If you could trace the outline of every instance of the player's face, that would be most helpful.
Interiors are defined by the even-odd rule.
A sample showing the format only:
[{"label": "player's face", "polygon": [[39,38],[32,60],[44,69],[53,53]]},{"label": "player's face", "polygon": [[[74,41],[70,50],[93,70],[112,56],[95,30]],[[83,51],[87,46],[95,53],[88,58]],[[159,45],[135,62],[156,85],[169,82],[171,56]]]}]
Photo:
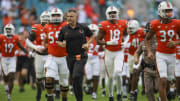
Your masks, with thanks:
[{"label": "player's face", "polygon": [[7,34],[11,34],[12,29],[10,28],[6,28],[6,32]]},{"label": "player's face", "polygon": [[167,18],[171,18],[173,15],[173,10],[171,9],[167,9],[163,11],[165,12],[163,13],[165,13]]},{"label": "player's face", "polygon": [[113,11],[111,12],[109,12],[109,16],[113,19],[113,18],[117,18],[116,17],[117,12]]},{"label": "player's face", "polygon": [[136,28],[130,27],[127,29],[128,33],[129,34],[133,34],[135,29]]},{"label": "player's face", "polygon": [[53,21],[54,19],[54,24],[56,24],[61,23],[59,22],[60,18],[61,15],[59,14],[53,14],[52,17]]},{"label": "player's face", "polygon": [[68,23],[72,24],[70,23],[76,23],[77,19],[77,14],[73,12],[69,12],[68,14],[67,12],[67,19]]}]

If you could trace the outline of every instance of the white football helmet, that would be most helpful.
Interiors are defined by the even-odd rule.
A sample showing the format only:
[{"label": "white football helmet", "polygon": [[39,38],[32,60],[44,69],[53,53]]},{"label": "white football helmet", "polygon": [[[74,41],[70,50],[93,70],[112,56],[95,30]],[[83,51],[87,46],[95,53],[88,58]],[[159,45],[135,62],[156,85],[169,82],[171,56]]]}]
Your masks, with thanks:
[{"label": "white football helmet", "polygon": [[42,12],[40,16],[40,20],[41,24],[44,23],[48,23],[50,20],[50,12],[49,11],[46,11]]},{"label": "white football helmet", "polygon": [[127,26],[127,30],[128,34],[132,34],[136,33],[139,28],[140,28],[139,23],[137,20],[130,20],[129,22],[128,20]]},{"label": "white football helmet", "polygon": [[158,9],[158,15],[163,18],[171,18],[173,14],[173,12],[170,13],[166,13],[165,10],[172,10],[173,11],[173,7],[171,3],[167,1],[163,1],[159,4]]},{"label": "white football helmet", "polygon": [[96,37],[99,31],[99,29],[97,25],[95,24],[91,24],[88,26],[89,28]]},{"label": "white football helmet", "polygon": [[[110,20],[117,19],[115,20],[119,19],[119,11],[116,7],[112,6],[111,6],[107,8],[106,11],[106,16],[107,20]],[[113,12],[114,12],[116,13],[114,14],[109,14]]]},{"label": "white football helmet", "polygon": [[[61,23],[63,20],[63,14],[62,10],[58,8],[55,8],[51,10],[50,13],[50,22],[53,23]],[[53,17],[53,15],[59,15],[59,17]]]},{"label": "white football helmet", "polygon": [[13,24],[7,24],[4,28],[4,35],[8,36],[9,35],[14,35],[15,33],[15,28]]}]

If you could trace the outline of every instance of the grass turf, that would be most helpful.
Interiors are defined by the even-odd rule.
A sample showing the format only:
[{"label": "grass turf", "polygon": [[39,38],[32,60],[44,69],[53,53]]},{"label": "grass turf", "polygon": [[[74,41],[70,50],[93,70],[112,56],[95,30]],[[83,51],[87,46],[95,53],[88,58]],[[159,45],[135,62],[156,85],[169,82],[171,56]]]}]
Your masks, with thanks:
[{"label": "grass turf", "polygon": [[[13,91],[11,99],[11,101],[36,101],[36,90],[32,90],[31,86],[27,85],[25,85],[25,92],[21,93],[20,91],[19,93],[19,89],[17,85],[15,85]],[[92,99],[91,95],[88,95],[84,94],[84,98],[83,96],[84,101],[108,101],[108,97],[102,97],[101,94],[102,94],[100,89],[98,89],[98,92],[97,97],[99,97],[95,100]],[[1,83],[0,86],[0,101],[7,101],[7,95],[5,93],[4,87]],[[136,101],[148,101],[145,95],[142,96],[141,93],[139,93],[138,98],[138,100]],[[68,101],[76,101],[75,98],[75,96],[73,95],[68,94]],[[45,89],[42,94],[41,101],[46,101],[45,95],[46,91]],[[114,101],[118,101],[116,99],[116,93],[114,93],[115,97],[114,95]],[[173,101],[177,101],[177,97],[175,100],[171,100]],[[60,100],[54,100],[57,101],[62,101]],[[138,88],[141,90],[141,87]],[[125,101],[129,101],[127,100],[122,100]],[[158,96],[156,93],[156,97]]]}]

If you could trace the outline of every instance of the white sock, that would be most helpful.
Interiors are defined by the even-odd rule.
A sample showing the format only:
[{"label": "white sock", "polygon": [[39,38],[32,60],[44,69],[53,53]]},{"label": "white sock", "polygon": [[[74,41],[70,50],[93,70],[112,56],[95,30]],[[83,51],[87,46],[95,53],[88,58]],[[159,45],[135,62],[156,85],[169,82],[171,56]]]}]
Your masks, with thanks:
[{"label": "white sock", "polygon": [[123,88],[123,95],[126,96],[127,96],[127,92],[126,85],[124,85]]}]

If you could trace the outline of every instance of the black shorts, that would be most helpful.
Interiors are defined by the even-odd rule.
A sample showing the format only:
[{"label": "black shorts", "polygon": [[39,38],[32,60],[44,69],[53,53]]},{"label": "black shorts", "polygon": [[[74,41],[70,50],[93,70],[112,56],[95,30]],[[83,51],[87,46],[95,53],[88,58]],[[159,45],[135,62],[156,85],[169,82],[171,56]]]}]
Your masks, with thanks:
[{"label": "black shorts", "polygon": [[16,70],[16,72],[20,72],[23,68],[28,69],[30,65],[29,63],[31,63],[29,61],[31,60],[26,56],[17,56]]}]

